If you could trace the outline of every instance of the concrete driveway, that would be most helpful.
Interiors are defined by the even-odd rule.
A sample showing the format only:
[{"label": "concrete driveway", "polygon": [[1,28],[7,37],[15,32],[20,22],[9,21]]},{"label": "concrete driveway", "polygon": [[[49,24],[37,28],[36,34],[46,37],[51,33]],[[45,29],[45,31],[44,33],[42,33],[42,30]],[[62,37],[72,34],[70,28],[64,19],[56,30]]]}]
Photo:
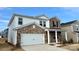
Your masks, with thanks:
[{"label": "concrete driveway", "polygon": [[54,46],[53,46],[46,44],[42,44],[44,45],[34,45],[26,46],[22,46],[22,50],[23,49],[26,51],[69,51],[66,49],[61,48]]}]

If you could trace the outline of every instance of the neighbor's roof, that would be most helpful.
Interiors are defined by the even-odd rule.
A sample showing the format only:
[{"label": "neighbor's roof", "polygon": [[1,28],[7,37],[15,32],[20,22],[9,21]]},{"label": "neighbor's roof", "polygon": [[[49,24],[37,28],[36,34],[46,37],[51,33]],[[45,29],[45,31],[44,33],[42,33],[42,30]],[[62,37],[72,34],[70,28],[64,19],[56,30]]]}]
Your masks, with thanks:
[{"label": "neighbor's roof", "polygon": [[61,26],[70,25],[76,22],[78,20],[74,20],[74,21],[67,22],[65,23],[61,23]]},{"label": "neighbor's roof", "polygon": [[[10,20],[8,26],[11,24],[15,16],[25,17],[34,19],[43,20],[47,20],[49,19],[38,18],[40,17],[29,16],[18,14],[13,14],[13,15]],[[41,16],[42,16],[42,15],[41,14]],[[44,16],[44,15],[43,14],[43,16]],[[46,16],[45,15],[45,17],[46,17]]]}]

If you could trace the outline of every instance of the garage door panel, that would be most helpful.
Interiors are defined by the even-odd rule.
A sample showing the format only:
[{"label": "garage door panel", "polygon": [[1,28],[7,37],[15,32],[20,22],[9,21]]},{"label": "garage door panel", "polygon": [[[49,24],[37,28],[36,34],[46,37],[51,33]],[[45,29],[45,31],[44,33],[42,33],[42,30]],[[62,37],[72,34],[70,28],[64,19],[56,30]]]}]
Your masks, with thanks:
[{"label": "garage door panel", "polygon": [[42,34],[21,34],[21,45],[26,45],[39,44],[43,44],[43,39],[44,35]]}]

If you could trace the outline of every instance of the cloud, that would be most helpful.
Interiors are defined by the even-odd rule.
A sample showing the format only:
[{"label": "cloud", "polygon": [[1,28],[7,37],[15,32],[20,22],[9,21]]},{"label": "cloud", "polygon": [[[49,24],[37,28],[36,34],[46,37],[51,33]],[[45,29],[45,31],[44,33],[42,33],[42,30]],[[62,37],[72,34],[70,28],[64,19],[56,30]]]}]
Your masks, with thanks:
[{"label": "cloud", "polygon": [[[5,14],[0,13],[0,31],[1,31],[7,28],[7,26],[9,22],[8,18],[10,17],[8,16],[3,15]],[[1,7],[0,10],[2,10]],[[5,9],[4,7],[3,9]]]},{"label": "cloud", "polygon": [[68,16],[71,16],[73,19],[73,17],[77,17],[79,14],[79,7],[64,7],[63,9],[65,14]]},{"label": "cloud", "polygon": [[8,23],[10,21],[8,20],[0,20],[0,23]]},{"label": "cloud", "polygon": [[9,20],[0,20],[0,32],[3,30],[7,28],[7,23],[8,25]]},{"label": "cloud", "polygon": [[6,10],[4,9],[8,10],[11,10],[13,8],[9,7],[0,7],[0,10]]},{"label": "cloud", "polygon": [[63,9],[70,12],[75,13],[77,13],[78,15],[79,11],[79,7],[64,7]]}]

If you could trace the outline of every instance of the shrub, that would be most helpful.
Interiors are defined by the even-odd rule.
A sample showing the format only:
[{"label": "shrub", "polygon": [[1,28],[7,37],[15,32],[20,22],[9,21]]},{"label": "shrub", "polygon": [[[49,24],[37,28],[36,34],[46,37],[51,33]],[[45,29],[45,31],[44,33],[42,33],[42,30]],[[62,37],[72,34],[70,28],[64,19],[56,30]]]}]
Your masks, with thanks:
[{"label": "shrub", "polygon": [[62,44],[66,44],[67,43],[65,39],[64,38],[61,42]]},{"label": "shrub", "polygon": [[79,51],[79,48],[77,48],[77,51]]},{"label": "shrub", "polygon": [[72,39],[68,40],[68,43],[73,43],[73,39],[71,38]]},{"label": "shrub", "polygon": [[12,50],[10,51],[13,51],[17,48],[14,47],[10,49]]}]

